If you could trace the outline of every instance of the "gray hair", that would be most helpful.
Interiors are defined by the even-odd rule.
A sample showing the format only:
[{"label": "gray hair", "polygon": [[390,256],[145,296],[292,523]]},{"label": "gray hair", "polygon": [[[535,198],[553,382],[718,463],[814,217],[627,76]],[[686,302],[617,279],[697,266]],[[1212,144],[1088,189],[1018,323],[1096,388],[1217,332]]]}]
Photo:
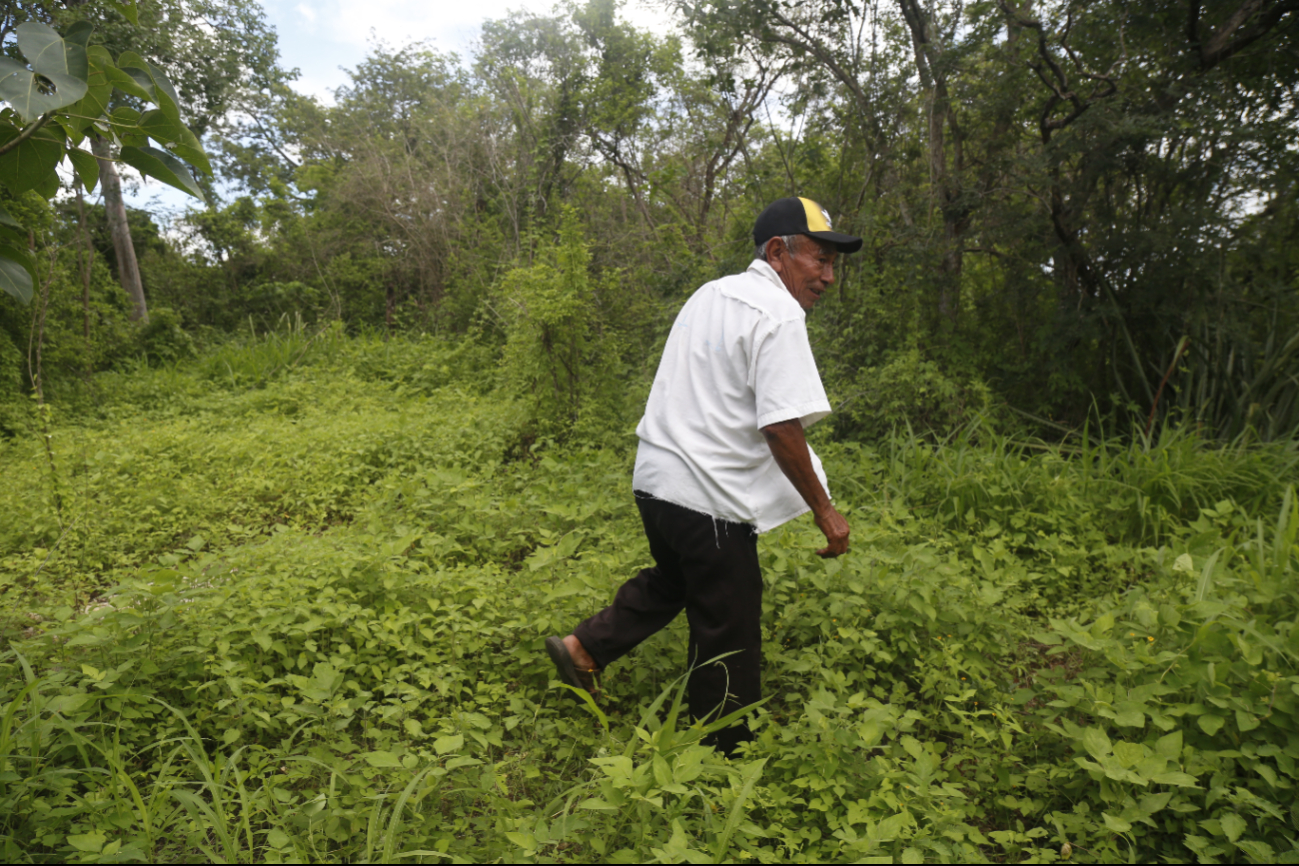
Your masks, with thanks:
[{"label": "gray hair", "polygon": [[[772,238],[770,238],[757,246],[755,252],[755,257],[760,260],[768,262],[766,249],[768,244]],[[782,236],[774,236],[780,238],[784,243],[787,249],[793,251],[795,242],[802,235],[794,234]]]}]

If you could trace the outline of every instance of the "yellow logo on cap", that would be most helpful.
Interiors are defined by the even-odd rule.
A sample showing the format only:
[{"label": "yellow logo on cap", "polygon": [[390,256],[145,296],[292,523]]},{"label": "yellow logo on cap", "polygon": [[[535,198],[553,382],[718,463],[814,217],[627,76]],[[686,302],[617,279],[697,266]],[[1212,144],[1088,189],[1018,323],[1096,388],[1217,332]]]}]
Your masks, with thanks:
[{"label": "yellow logo on cap", "polygon": [[809,232],[833,231],[831,221],[828,213],[817,203],[809,199],[799,197],[804,208]]}]

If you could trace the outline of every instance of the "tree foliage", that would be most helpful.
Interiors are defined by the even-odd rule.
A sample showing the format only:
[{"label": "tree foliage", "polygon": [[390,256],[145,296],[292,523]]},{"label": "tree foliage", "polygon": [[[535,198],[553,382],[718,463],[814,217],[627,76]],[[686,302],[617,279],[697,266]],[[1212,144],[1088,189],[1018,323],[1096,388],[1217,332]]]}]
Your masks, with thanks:
[{"label": "tree foliage", "polygon": [[[1285,438],[1299,428],[1299,385],[1291,371],[1299,348],[1294,255],[1296,11],[1289,2],[1128,4],[844,2],[734,4],[697,0],[672,4],[676,32],[655,34],[627,24],[614,0],[591,0],[487,21],[473,56],[462,58],[419,43],[375,46],[328,105],[294,90],[256,10],[210,5],[214,27],[189,41],[179,25],[144,40],[177,84],[191,132],[207,135],[226,198],[171,225],[170,245],[141,254],[140,271],[152,303],[178,310],[187,328],[265,330],[285,316],[342,321],[353,331],[468,333],[503,352],[507,331],[491,309],[523,273],[555,256],[564,212],[574,212],[590,256],[589,281],[620,273],[608,310],[636,309],[643,318],[623,370],[643,385],[654,343],[683,297],[707,280],[746,266],[753,217],[771,199],[797,192],[824,203],[838,226],[866,237],[864,252],[841,263],[837,291],[811,319],[819,358],[845,436],[876,435],[884,427],[862,416],[870,393],[894,407],[885,426],[907,419],[942,430],[977,407],[1050,436],[1078,426],[1093,412],[1143,431],[1161,417],[1184,417],[1212,436]],[[144,105],[136,136],[162,122],[162,109]],[[161,172],[162,157],[130,150],[124,158]],[[106,40],[124,20],[109,9]],[[883,391],[866,371],[890,371]]]}]

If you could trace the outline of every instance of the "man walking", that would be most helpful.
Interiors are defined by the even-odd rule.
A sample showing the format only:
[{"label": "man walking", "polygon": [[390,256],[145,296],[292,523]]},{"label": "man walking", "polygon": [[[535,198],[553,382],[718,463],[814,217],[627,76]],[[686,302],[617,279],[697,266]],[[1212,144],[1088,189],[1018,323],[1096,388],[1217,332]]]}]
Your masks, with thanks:
[{"label": "man walking", "polygon": [[[794,197],[777,200],[759,215],[753,231],[757,257],[746,272],[709,283],[696,291],[680,312],[668,339],[638,431],[639,444],[632,485],[656,567],[645,569],[619,589],[612,605],[578,625],[567,638],[547,637],[546,647],[563,683],[595,692],[594,676],[686,610],[690,628],[689,663],[696,666],[687,685],[690,710],[695,719],[724,714],[760,699],[761,583],[756,537],[810,510],[827,543],[820,556],[835,557],[848,550],[849,525],[831,504],[822,464],[806,443],[804,429],[831,412],[811,351],[804,319],[833,280],[837,254],[857,252],[863,240],[833,231],[828,214],[810,199]],[[715,744],[728,754],[751,735],[745,726],[718,732]],[[717,663],[702,663],[735,652]]]}]

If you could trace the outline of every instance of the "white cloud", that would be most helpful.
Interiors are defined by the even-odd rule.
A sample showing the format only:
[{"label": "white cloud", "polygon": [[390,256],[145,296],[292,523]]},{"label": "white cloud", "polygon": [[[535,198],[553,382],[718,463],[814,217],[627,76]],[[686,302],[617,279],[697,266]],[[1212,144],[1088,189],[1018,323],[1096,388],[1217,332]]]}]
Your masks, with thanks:
[{"label": "white cloud", "polygon": [[295,8],[295,10],[310,23],[314,23],[316,21],[317,15],[316,11],[310,6],[305,3],[299,3]]},{"label": "white cloud", "polygon": [[[432,2],[425,0],[324,0],[318,4],[320,18],[336,42],[367,48],[373,36],[397,46],[414,41],[431,40],[440,48],[466,54],[483,21],[506,16],[512,10],[525,10],[544,15],[552,11],[552,0],[481,0],[464,3]],[[652,8],[647,0],[631,0],[623,10],[624,17],[639,26],[661,31],[665,29],[668,17],[660,10]]]}]

